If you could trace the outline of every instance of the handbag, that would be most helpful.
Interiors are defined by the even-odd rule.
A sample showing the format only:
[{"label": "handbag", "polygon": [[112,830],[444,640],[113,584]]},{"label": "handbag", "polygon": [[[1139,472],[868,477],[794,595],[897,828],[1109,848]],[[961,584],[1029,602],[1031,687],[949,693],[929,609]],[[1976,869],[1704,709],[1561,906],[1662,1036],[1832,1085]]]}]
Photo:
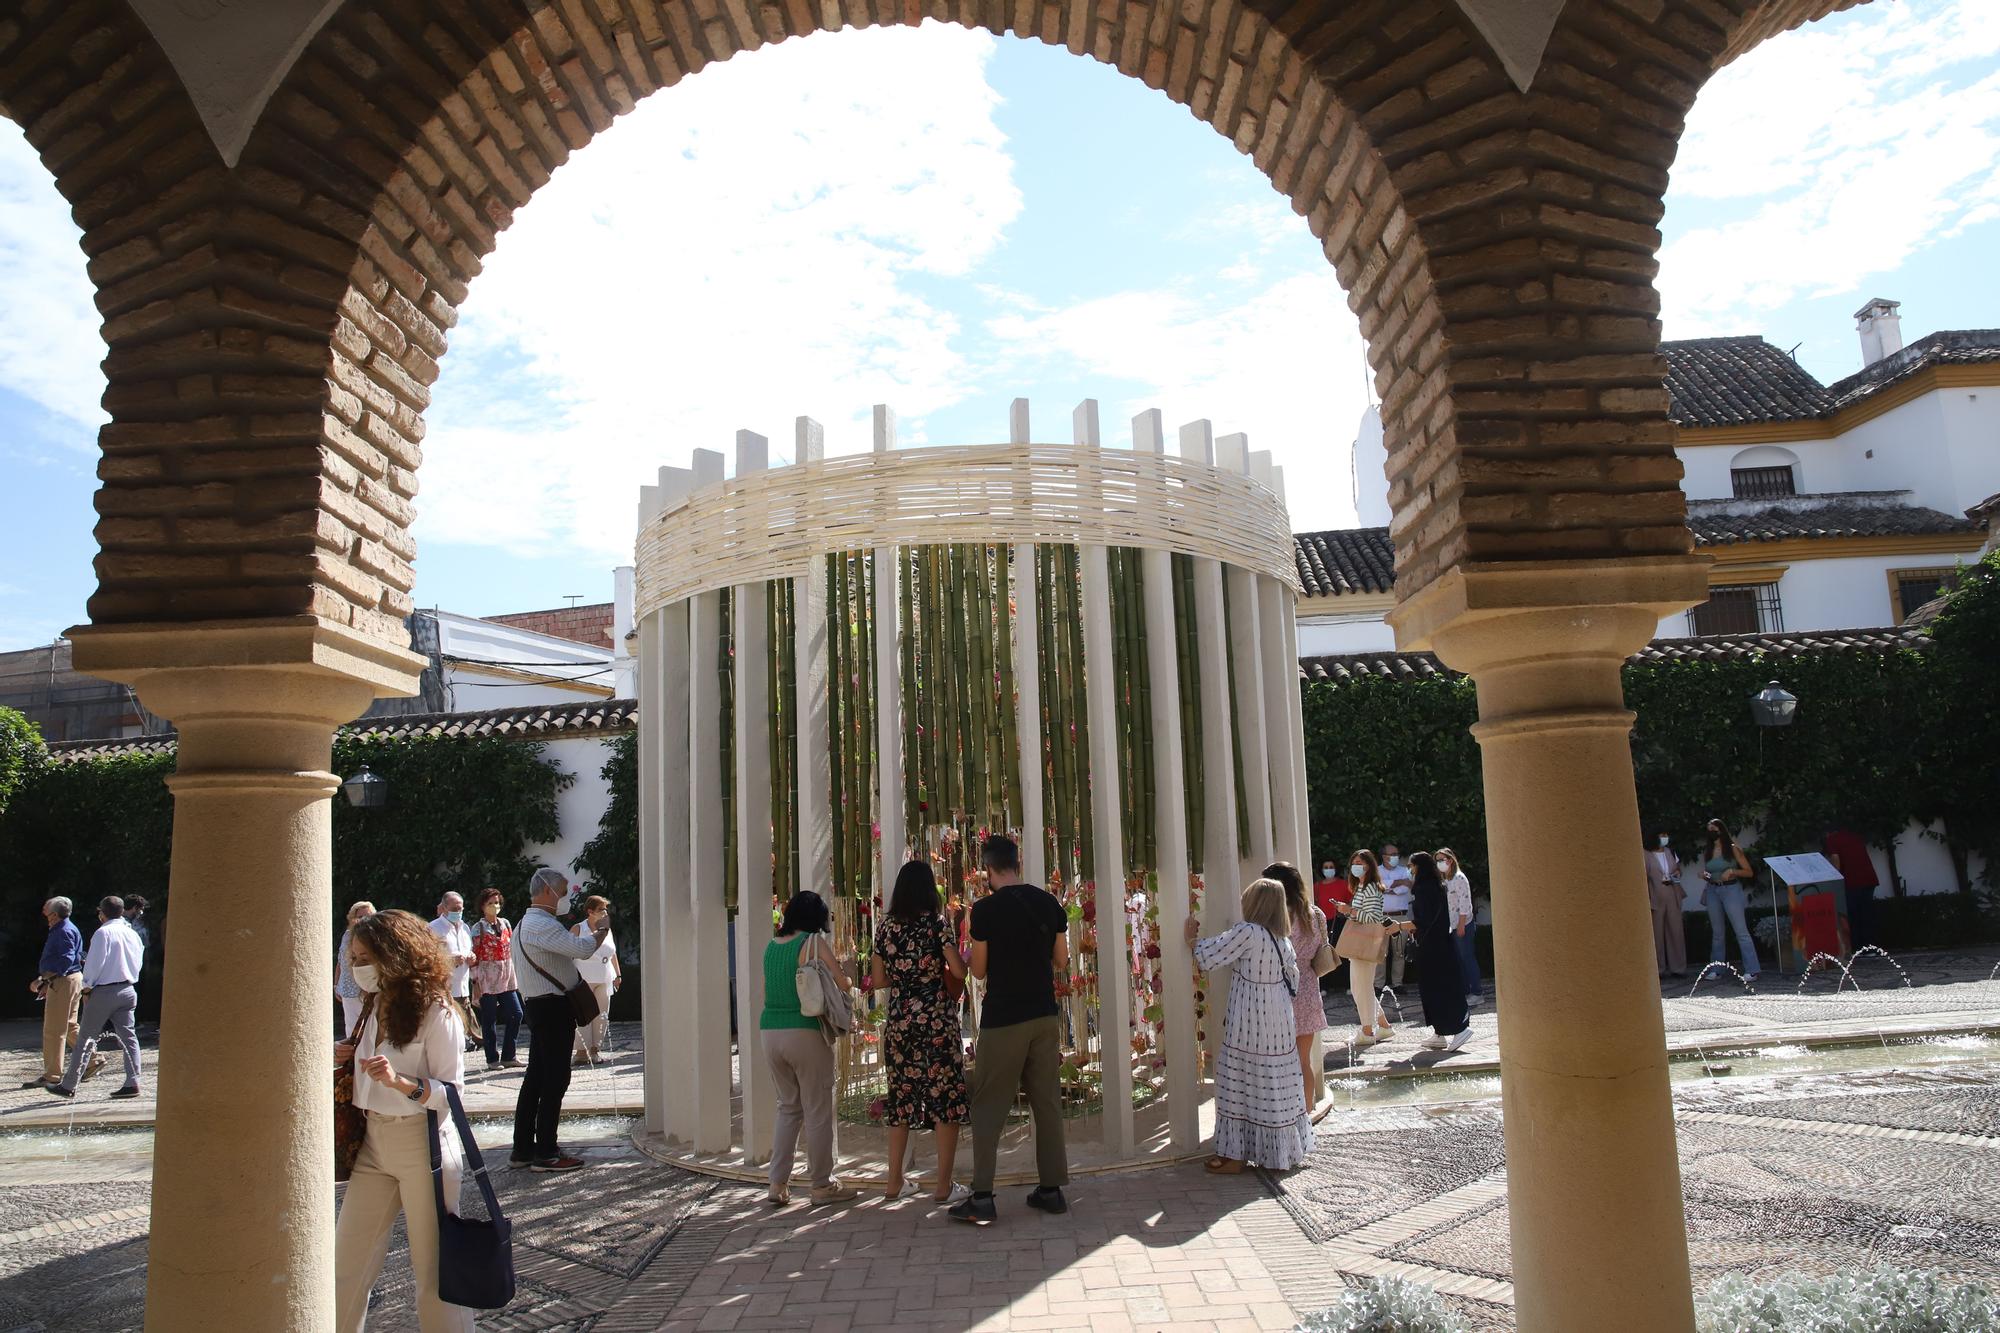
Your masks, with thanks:
[{"label": "handbag", "polygon": [[1327,935],[1327,928],[1324,916],[1315,907],[1314,916],[1319,924],[1320,945],[1311,958],[1310,965],[1317,976],[1324,977],[1338,966],[1339,960]]},{"label": "handbag", "polygon": [[463,1108],[457,1085],[445,1082],[450,1112],[464,1153],[480,1189],[488,1215],[485,1219],[463,1217],[447,1210],[443,1193],[439,1113],[427,1111],[434,1193],[438,1217],[438,1296],[444,1302],[474,1309],[499,1309],[507,1305],[515,1294],[516,1278],[511,1246],[512,1223],[503,1214]]},{"label": "handbag", "polygon": [[576,1024],[579,1028],[587,1026],[597,1018],[601,1011],[595,994],[587,982],[580,979],[576,985],[565,989],[559,981],[532,958],[524,940],[521,954],[533,969],[552,985],[562,991],[571,1008]]},{"label": "handbag", "polygon": [[795,980],[802,1016],[819,1018],[830,1036],[851,1031],[854,1026],[851,1000],[845,987],[812,946],[823,935],[816,933],[806,936],[801,944]]},{"label": "handbag", "polygon": [[[334,1068],[334,1178],[337,1183],[349,1180],[361,1149],[366,1131],[366,1115],[354,1102],[356,1071],[354,1056]],[[362,1008],[351,1037],[355,1039],[366,1026],[376,996],[369,992],[364,998]]]},{"label": "handbag", "polygon": [[1355,962],[1380,963],[1388,952],[1388,925],[1384,922],[1363,922],[1350,918],[1344,927],[1335,946],[1335,954]]}]

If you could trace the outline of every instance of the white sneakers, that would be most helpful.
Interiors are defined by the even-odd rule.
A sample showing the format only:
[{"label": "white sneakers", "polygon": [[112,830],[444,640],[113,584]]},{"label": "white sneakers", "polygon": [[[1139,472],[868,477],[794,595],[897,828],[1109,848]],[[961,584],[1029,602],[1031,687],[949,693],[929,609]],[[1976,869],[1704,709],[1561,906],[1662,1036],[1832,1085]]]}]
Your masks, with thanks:
[{"label": "white sneakers", "polygon": [[1463,1048],[1472,1038],[1472,1031],[1469,1026],[1448,1039],[1444,1044],[1444,1049],[1449,1052],[1456,1051]]},{"label": "white sneakers", "polygon": [[1441,1050],[1446,1048],[1447,1039],[1437,1035],[1433,1035],[1418,1043],[1422,1048],[1430,1050]]}]

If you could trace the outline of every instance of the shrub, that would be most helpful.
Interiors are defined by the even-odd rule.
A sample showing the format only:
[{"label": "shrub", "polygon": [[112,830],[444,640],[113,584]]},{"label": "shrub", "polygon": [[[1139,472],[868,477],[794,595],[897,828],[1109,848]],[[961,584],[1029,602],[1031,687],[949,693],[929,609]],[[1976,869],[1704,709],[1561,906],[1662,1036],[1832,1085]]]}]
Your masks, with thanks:
[{"label": "shrub", "polygon": [[1307,1316],[1296,1325],[1296,1333],[1467,1333],[1468,1325],[1430,1286],[1391,1276],[1371,1278],[1365,1285],[1346,1288],[1337,1304]]},{"label": "shrub", "polygon": [[0,707],[0,814],[5,812],[15,792],[29,773],[45,759],[46,751],[39,729],[23,715],[12,708]]},{"label": "shrub", "polygon": [[1884,1264],[1871,1271],[1845,1272],[1823,1277],[1787,1275],[1760,1283],[1732,1273],[1718,1281],[1697,1297],[1697,1326],[1700,1333],[1847,1333],[1855,1329],[1873,1333],[1968,1333],[2000,1327],[2000,1301],[1991,1290],[1971,1281],[1955,1287],[1934,1271],[1903,1271]]}]

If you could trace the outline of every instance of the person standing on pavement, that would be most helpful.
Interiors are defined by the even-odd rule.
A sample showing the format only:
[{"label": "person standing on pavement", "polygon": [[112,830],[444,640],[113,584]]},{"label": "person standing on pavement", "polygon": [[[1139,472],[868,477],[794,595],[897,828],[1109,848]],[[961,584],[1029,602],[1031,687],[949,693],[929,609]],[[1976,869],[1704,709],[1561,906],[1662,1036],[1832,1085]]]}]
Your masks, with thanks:
[{"label": "person standing on pavement", "polygon": [[566,992],[581,982],[576,963],[595,952],[599,942],[594,932],[571,934],[557,915],[570,897],[567,877],[549,866],[534,871],[529,884],[531,905],[512,938],[512,957],[531,1035],[529,1057],[516,1107],[511,1165],[541,1172],[570,1172],[586,1165],[582,1160],[559,1152],[558,1134],[562,1103],[571,1079],[570,1057],[578,1026]]},{"label": "person standing on pavement", "polygon": [[870,967],[874,991],[889,996],[883,1034],[884,1063],[887,1071],[888,1178],[884,1196],[895,1201],[920,1189],[904,1176],[909,1134],[929,1128],[935,1132],[938,1165],[932,1197],[935,1203],[949,1205],[961,1201],[969,1191],[952,1180],[960,1127],[969,1119],[969,1097],[964,1067],[958,996],[950,987],[955,978],[961,993],[965,966],[943,917],[933,869],[926,860],[910,860],[898,872],[885,919],[876,929]]},{"label": "person standing on pavement", "polygon": [[1478,1006],[1483,999],[1484,984],[1478,964],[1476,947],[1477,923],[1470,882],[1453,851],[1448,847],[1439,849],[1432,855],[1440,877],[1444,882],[1452,925],[1452,938],[1458,958],[1462,980],[1466,988],[1465,1000],[1468,1007]]},{"label": "person standing on pavement", "polygon": [[1418,986],[1426,1021],[1434,1033],[1419,1044],[1429,1050],[1459,1051],[1471,1038],[1466,997],[1467,986],[1460,975],[1457,952],[1452,943],[1451,912],[1446,889],[1433,856],[1420,851],[1412,855],[1412,921],[1403,929],[1416,935],[1421,956]]},{"label": "person standing on pavement", "polygon": [[[440,1299],[439,1189],[445,1209],[456,1214],[464,1163],[459,1137],[451,1128],[448,1086],[464,1087],[463,1019],[448,995],[449,961],[438,938],[413,914],[392,909],[360,920],[351,932],[352,961],[360,986],[373,997],[360,1031],[334,1047],[335,1067],[354,1060],[354,1105],[364,1113],[366,1130],[336,1219],[334,1327],[341,1333],[361,1333],[367,1323],[369,1296],[382,1268],[398,1214],[404,1218],[421,1333],[466,1333],[475,1327],[473,1311]],[[441,1176],[434,1185],[431,1162],[431,1134],[426,1111],[442,1116],[438,1144]]]},{"label": "person standing on pavement", "polygon": [[512,956],[512,927],[501,914],[503,895],[499,888],[487,887],[478,897],[479,917],[470,928],[475,958],[473,969],[487,1070],[495,1070],[504,1066],[518,1067],[517,1040],[524,1013]]},{"label": "person standing on pavement", "polygon": [[1866,840],[1851,830],[1837,826],[1828,829],[1822,839],[1822,850],[1827,859],[1842,875],[1851,952],[1874,943],[1875,896],[1880,883]]},{"label": "person standing on pavement", "polygon": [[1025,1091],[1033,1119],[1039,1185],[1027,1197],[1028,1206],[1056,1215],[1068,1211],[1062,1188],[1069,1179],[1058,1083],[1062,1029],[1053,978],[1068,971],[1067,914],[1061,903],[1040,887],[1022,883],[1018,845],[1005,836],[987,838],[980,855],[989,893],[972,907],[971,924],[971,976],[987,983],[972,1077],[973,1195],[948,1210],[953,1219],[984,1226],[997,1220],[993,1189],[1001,1129],[1017,1095]]},{"label": "person standing on pavement", "polygon": [[1266,866],[1263,877],[1279,884],[1283,890],[1290,942],[1296,964],[1296,986],[1291,998],[1295,1022],[1295,1044],[1308,1108],[1317,1106],[1323,1091],[1323,1069],[1316,1067],[1313,1057],[1316,1038],[1327,1025],[1323,996],[1311,965],[1320,948],[1330,944],[1326,917],[1308,895],[1302,875],[1291,862],[1278,861]]},{"label": "person standing on pavement", "polygon": [[470,1000],[471,969],[475,959],[470,930],[464,922],[463,899],[457,892],[446,892],[437,905],[437,916],[430,923],[431,932],[438,936],[453,967],[449,980],[451,1001],[460,1011],[462,1027],[468,1038],[467,1049],[473,1049],[475,1043],[469,1038],[478,1025]]},{"label": "person standing on pavement", "polygon": [[[1350,922],[1365,926],[1391,926],[1383,910],[1384,893],[1379,868],[1372,852],[1364,848],[1355,850],[1350,859],[1348,883],[1352,886],[1351,901],[1338,905],[1339,913]],[[1393,1033],[1374,986],[1378,962],[1349,958],[1349,986],[1356,1010],[1359,1028],[1353,1040],[1357,1047],[1388,1039]]]},{"label": "person standing on pavement", "polygon": [[587,929],[599,940],[595,952],[577,963],[578,974],[589,985],[598,1002],[599,1014],[591,1023],[578,1029],[573,1064],[594,1064],[598,1062],[608,1032],[609,1008],[613,994],[622,983],[622,971],[610,925],[608,898],[592,894],[582,901],[586,919],[571,929],[580,937]]},{"label": "person standing on pavement", "polygon": [[41,998],[44,1004],[43,1025],[43,1074],[23,1085],[23,1089],[60,1084],[63,1076],[67,1051],[78,1046],[78,1010],[81,992],[84,951],[81,934],[70,918],[74,907],[68,897],[56,896],[43,903],[42,914],[49,930],[38,964],[38,974],[29,984],[30,993]]},{"label": "person standing on pavement", "polygon": [[124,1053],[126,1076],[124,1084],[110,1095],[116,1099],[140,1096],[140,1058],[135,1026],[136,986],[145,953],[137,932],[125,920],[122,899],[109,895],[99,902],[100,925],[90,939],[81,975],[83,1001],[78,1029],[80,1043],[72,1049],[62,1081],[45,1086],[50,1094],[73,1099],[80,1078],[86,1076],[84,1061],[95,1054],[96,1040],[107,1027],[112,1030]]},{"label": "person standing on pavement", "polygon": [[[1313,901],[1328,922],[1330,942],[1336,944],[1347,920],[1342,908],[1353,901],[1353,891],[1348,879],[1342,876],[1335,862],[1326,859],[1321,865],[1318,879],[1313,886]],[[1323,990],[1336,989],[1346,982],[1339,974],[1349,961],[1339,956],[1334,970],[1318,980]]]},{"label": "person standing on pavement", "polygon": [[361,920],[375,913],[373,902],[362,900],[351,904],[345,916],[346,927],[339,941],[336,958],[336,976],[334,993],[342,1008],[343,1022],[342,1032],[349,1040],[354,1036],[362,1008],[364,993],[354,977],[350,946],[354,926]]},{"label": "person standing on pavement", "polygon": [[1403,862],[1396,845],[1388,842],[1382,849],[1379,871],[1383,895],[1382,907],[1386,917],[1392,924],[1386,968],[1386,985],[1393,989],[1402,985],[1406,967],[1406,941],[1410,933],[1393,927],[1411,922],[1412,904],[1411,894],[1412,872]]},{"label": "person standing on pavement", "polygon": [[1684,894],[1681,882],[1682,862],[1672,848],[1670,834],[1658,831],[1644,853],[1658,974],[1661,979],[1684,976],[1686,972],[1686,944],[1683,908]]},{"label": "person standing on pavement", "polygon": [[1719,819],[1708,821],[1702,873],[1705,902],[1711,925],[1711,963],[1720,964],[1726,961],[1727,938],[1725,924],[1734,931],[1739,948],[1743,980],[1753,984],[1759,977],[1760,963],[1754,939],[1747,923],[1747,892],[1756,877],[1747,857]]},{"label": "person standing on pavement", "polygon": [[787,900],[780,923],[763,956],[765,1003],[758,1020],[777,1100],[771,1158],[767,1171],[767,1203],[774,1207],[787,1205],[798,1140],[804,1134],[812,1203],[821,1206],[858,1198],[858,1190],[834,1177],[834,1043],[821,1017],[803,1014],[797,980],[803,958],[808,965],[816,960],[846,989],[856,980],[834,954],[830,934],[831,915],[821,896],[804,889]]}]

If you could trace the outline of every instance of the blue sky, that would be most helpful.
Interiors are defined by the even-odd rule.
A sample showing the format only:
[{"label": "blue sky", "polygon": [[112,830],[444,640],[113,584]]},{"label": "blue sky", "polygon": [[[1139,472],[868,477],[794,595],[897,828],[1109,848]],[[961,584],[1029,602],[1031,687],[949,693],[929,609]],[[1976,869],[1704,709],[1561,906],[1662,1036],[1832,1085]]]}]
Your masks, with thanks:
[{"label": "blue sky", "polygon": [[[866,448],[869,405],[895,406],[908,444],[1004,439],[1009,400],[1031,397],[1038,439],[1066,439],[1073,404],[1095,396],[1112,443],[1144,406],[1246,432],[1285,465],[1296,527],[1352,523],[1349,441],[1367,398],[1358,330],[1307,227],[1233,146],[1163,96],[1096,64],[1029,42],[933,27],[818,36],[734,59],[653,98],[567,165],[506,233],[465,307],[430,413],[419,524],[418,602],[480,615],[609,596],[611,567],[628,559],[638,484],[698,446],[726,449],[739,426],[762,431],[787,455],[795,415],[822,419],[833,451]],[[1868,6],[1770,42],[1714,79],[1692,117],[1670,193],[1661,283],[1669,338],[1760,331],[1828,381],[1859,368],[1851,312],[1876,294],[1903,301],[1905,335],[2000,322],[2000,5],[1939,2]],[[44,641],[81,619],[89,590],[99,344],[74,228],[31,151],[0,122],[0,464],[11,520],[0,534],[0,649]]]}]

